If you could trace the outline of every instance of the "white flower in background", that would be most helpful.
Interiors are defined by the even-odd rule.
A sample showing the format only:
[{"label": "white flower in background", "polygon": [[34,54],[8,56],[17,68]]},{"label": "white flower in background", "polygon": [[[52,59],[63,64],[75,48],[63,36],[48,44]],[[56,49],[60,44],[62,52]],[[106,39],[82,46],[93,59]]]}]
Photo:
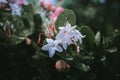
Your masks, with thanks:
[{"label": "white flower in background", "polygon": [[21,7],[19,5],[10,3],[10,6],[12,10],[12,15],[16,15],[21,16]]},{"label": "white flower in background", "polygon": [[21,16],[21,6],[22,4],[26,4],[27,6],[27,1],[25,0],[0,0],[0,2],[7,3],[9,3],[10,7],[12,11],[13,12],[10,14],[15,15]]},{"label": "white flower in background", "polygon": [[4,3],[8,3],[7,2],[6,0],[0,0],[0,2]]},{"label": "white flower in background", "polygon": [[59,45],[59,41],[55,40],[55,42],[53,39],[49,39],[47,38],[46,40],[48,44],[44,45],[42,48],[42,50],[49,51],[49,56],[52,57],[54,56],[55,52],[55,51],[62,52],[63,50]]}]

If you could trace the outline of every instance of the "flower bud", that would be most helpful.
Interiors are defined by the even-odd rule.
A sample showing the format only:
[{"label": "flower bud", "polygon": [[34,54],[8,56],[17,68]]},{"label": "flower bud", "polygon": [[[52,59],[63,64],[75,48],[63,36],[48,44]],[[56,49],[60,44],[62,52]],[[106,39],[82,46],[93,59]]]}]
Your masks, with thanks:
[{"label": "flower bud", "polygon": [[58,71],[62,72],[67,71],[70,69],[70,65],[68,64],[63,60],[58,60],[55,65],[55,67]]},{"label": "flower bud", "polygon": [[26,38],[26,44],[30,45],[31,44],[31,40],[28,38]]}]

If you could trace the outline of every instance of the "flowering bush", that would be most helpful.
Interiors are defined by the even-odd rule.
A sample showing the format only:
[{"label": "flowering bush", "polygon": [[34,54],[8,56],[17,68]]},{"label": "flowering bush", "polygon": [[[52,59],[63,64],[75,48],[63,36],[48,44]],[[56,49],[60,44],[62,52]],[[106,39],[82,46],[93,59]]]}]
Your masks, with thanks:
[{"label": "flowering bush", "polygon": [[[80,29],[76,24],[76,17],[73,11],[68,9],[63,9],[62,7],[58,6],[56,7],[49,2],[45,2],[41,0],[40,3],[41,6],[43,11],[39,14],[35,14],[33,8],[31,4],[26,1],[22,0],[4,0],[0,2],[1,4],[1,10],[0,15],[2,16],[1,25],[0,25],[2,30],[3,30],[4,37],[1,38],[6,39],[0,42],[1,45],[5,45],[14,46],[21,43],[22,41],[26,40],[26,43],[36,49],[36,54],[32,57],[36,59],[37,59],[36,56],[40,57],[41,56],[45,55],[47,56],[49,52],[49,57],[53,57],[58,56],[62,59],[66,61],[70,61],[70,63],[76,63],[73,59],[78,57],[78,59],[83,51],[82,42],[82,38],[86,37],[85,36],[84,34],[84,37],[80,31]],[[31,39],[32,38],[29,38],[30,35],[35,33],[38,32],[36,41]],[[42,14],[44,13],[43,22],[44,23],[42,23],[40,15]],[[73,65],[78,67],[80,64],[82,68],[82,66],[82,64],[80,63],[76,64]],[[48,51],[47,55],[46,52],[46,51]],[[7,18],[4,20],[2,19]],[[6,14],[6,15],[3,14],[7,13]],[[80,67],[78,68],[83,69],[81,68]],[[43,12],[45,11],[45,13]],[[10,6],[7,6],[8,5]],[[9,18],[10,17],[12,18]],[[88,69],[89,71],[89,68]]]},{"label": "flowering bush", "polygon": [[[114,68],[107,69],[112,65],[107,63],[109,63],[113,61],[109,59],[108,55],[113,53],[115,54],[119,52],[119,44],[116,42],[119,42],[119,30],[117,29],[114,30],[112,27],[108,28],[107,26],[105,30],[100,29],[99,31],[93,32],[92,27],[87,26],[82,24],[82,20],[88,22],[90,21],[83,18],[78,18],[82,16],[80,16],[70,9],[67,9],[61,6],[63,2],[63,0],[58,1],[58,0],[54,1],[54,0],[18,0],[0,0],[0,52],[1,56],[0,57],[0,61],[4,61],[7,60],[5,66],[6,69],[2,71],[8,70],[7,76],[8,74],[12,76],[12,80],[55,80],[60,78],[61,80],[64,78],[67,80],[77,80],[82,79],[81,77],[86,76],[83,80],[87,80],[86,77],[87,76],[89,75],[88,80],[95,80],[99,80],[99,75],[98,73],[102,71],[106,73],[104,69],[108,71],[113,69]],[[90,18],[88,19],[93,19],[95,14],[97,10],[91,6],[88,6],[84,11],[80,10],[77,11],[84,16]],[[93,0],[94,4],[100,3],[101,5],[105,5],[106,1],[107,0]],[[103,19],[98,17],[100,22]],[[4,80],[2,79],[4,78],[1,79],[1,72],[0,75],[0,80]],[[35,5],[31,3],[32,2],[36,3],[35,4]],[[118,77],[118,73],[116,73],[115,76],[117,75]],[[6,77],[5,80],[9,80]],[[78,72],[80,74],[75,74]],[[4,66],[4,64],[0,66]],[[8,71],[11,70],[11,72]],[[3,57],[4,59],[1,58]],[[28,77],[26,78],[23,77]]]}]

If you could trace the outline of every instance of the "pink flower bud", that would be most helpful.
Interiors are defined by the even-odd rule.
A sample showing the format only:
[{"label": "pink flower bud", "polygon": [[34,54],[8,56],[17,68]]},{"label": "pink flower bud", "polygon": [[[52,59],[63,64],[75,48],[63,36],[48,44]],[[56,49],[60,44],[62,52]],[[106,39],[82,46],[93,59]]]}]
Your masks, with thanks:
[{"label": "pink flower bud", "polygon": [[26,39],[26,44],[30,45],[31,43],[31,39],[27,38]]},{"label": "pink flower bud", "polygon": [[59,15],[64,9],[62,7],[58,7],[56,8],[54,13],[50,15],[50,18],[54,20],[55,22],[56,20]]},{"label": "pink flower bud", "polygon": [[43,8],[48,10],[48,8],[49,8],[53,5],[49,2],[40,2],[40,3]]},{"label": "pink flower bud", "polygon": [[55,68],[59,71],[68,71],[70,69],[70,65],[68,64],[63,60],[58,60],[55,65]]},{"label": "pink flower bud", "polygon": [[80,46],[77,46],[77,53],[79,56],[80,50]]},{"label": "pink flower bud", "polygon": [[25,2],[25,0],[20,0],[16,3],[19,5],[23,5]]},{"label": "pink flower bud", "polygon": [[0,4],[0,8],[2,8],[3,4],[1,2]]}]

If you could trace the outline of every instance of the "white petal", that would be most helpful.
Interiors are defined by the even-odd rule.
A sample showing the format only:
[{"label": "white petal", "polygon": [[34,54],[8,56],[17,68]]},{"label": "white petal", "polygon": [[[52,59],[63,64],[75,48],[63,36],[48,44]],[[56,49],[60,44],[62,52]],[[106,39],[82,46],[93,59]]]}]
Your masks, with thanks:
[{"label": "white petal", "polygon": [[44,46],[40,49],[47,51],[51,48],[51,45],[48,44]]},{"label": "white petal", "polygon": [[58,40],[62,39],[64,35],[64,34],[60,32],[60,33],[57,34],[55,38]]},{"label": "white petal", "polygon": [[66,26],[66,28],[70,28],[69,29],[71,28],[71,24],[69,22]]},{"label": "white petal", "polygon": [[81,37],[86,37],[84,36],[77,30],[75,30],[76,34],[80,36]]},{"label": "white petal", "polygon": [[66,43],[62,43],[64,49],[67,50],[67,44]]},{"label": "white petal", "polygon": [[51,49],[50,51],[49,49],[49,56],[52,57],[53,57],[55,53],[55,49]]},{"label": "white petal", "polygon": [[48,44],[53,44],[54,42],[54,40],[53,39],[49,39],[47,38],[46,40]]},{"label": "white petal", "polygon": [[78,40],[78,36],[75,36],[74,41],[75,42],[79,41]]},{"label": "white petal", "polygon": [[66,42],[69,46],[72,42],[71,39],[71,36],[69,35],[67,36],[66,37]]},{"label": "white petal", "polygon": [[59,52],[62,52],[63,50],[60,46],[56,46],[55,49],[56,50]]},{"label": "white petal", "polygon": [[16,4],[10,3],[10,6],[12,10],[12,15],[16,15],[20,16],[21,14],[21,7]]},{"label": "white petal", "polygon": [[81,45],[82,42],[82,38],[79,37],[80,38],[78,38]]},{"label": "white petal", "polygon": [[55,40],[54,43],[56,47],[58,44],[60,44],[61,41],[59,40]]}]

